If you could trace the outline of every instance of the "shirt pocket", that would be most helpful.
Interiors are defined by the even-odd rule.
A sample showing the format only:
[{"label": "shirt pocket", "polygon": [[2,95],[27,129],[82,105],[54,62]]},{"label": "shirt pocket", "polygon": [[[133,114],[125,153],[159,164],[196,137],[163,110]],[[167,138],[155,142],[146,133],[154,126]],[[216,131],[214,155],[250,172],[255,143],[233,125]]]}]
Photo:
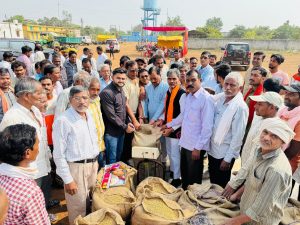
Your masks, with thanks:
[{"label": "shirt pocket", "polygon": [[200,117],[200,110],[198,105],[192,105],[188,113],[187,118],[189,121],[194,122],[198,122]]}]

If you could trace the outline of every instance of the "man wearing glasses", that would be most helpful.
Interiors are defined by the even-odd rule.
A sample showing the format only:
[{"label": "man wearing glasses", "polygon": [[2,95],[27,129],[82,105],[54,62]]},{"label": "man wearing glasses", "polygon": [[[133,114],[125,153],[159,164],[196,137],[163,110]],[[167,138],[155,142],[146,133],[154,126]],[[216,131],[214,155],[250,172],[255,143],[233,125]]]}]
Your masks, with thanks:
[{"label": "man wearing glasses", "polygon": [[90,99],[88,90],[82,86],[75,86],[70,89],[69,100],[71,107],[55,120],[53,128],[53,142],[54,148],[53,155],[54,161],[57,167],[57,173],[63,180],[69,218],[69,223],[73,225],[75,219],[78,215],[85,216],[88,206],[90,189],[91,191],[94,187],[98,169],[98,158],[99,150],[97,130],[93,119],[88,110]]},{"label": "man wearing glasses", "polygon": [[201,65],[197,67],[198,72],[201,74],[202,82],[202,86],[203,88],[207,88],[213,90],[214,92],[217,85],[214,75],[214,69],[209,65],[210,59],[209,61],[210,52],[206,51],[205,51],[201,53],[200,59],[200,63]]}]

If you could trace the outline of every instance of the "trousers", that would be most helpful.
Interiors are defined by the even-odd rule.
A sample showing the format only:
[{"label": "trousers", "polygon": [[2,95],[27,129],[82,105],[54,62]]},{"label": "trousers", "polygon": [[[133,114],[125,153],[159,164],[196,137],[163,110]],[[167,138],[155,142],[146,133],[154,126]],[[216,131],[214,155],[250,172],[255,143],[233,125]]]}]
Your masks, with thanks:
[{"label": "trousers", "polygon": [[166,137],[166,148],[167,152],[170,162],[170,169],[173,173],[173,179],[180,179],[181,175],[180,168],[180,157],[181,159],[180,152],[179,139]]},{"label": "trousers", "polygon": [[188,150],[184,148],[181,148],[181,164],[180,162],[181,167],[182,187],[185,191],[187,189],[188,185],[190,185],[196,183],[200,184],[202,183],[203,169],[204,168],[203,163],[205,152],[206,151],[200,151],[200,159],[196,160],[192,160],[192,151]]},{"label": "trousers", "polygon": [[98,167],[98,161],[91,163],[68,163],[71,174],[78,188],[78,192],[74,195],[71,195],[65,192],[65,195],[70,225],[74,225],[74,221],[76,217],[80,215],[85,216],[86,215],[90,205],[90,193],[95,185],[96,183]]}]

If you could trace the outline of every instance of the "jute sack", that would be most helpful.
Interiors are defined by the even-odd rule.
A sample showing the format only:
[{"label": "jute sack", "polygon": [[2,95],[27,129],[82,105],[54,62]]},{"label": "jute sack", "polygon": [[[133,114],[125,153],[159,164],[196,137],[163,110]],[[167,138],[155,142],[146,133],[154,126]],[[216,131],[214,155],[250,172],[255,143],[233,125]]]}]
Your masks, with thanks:
[{"label": "jute sack", "polygon": [[131,224],[134,225],[175,225],[189,217],[193,212],[188,212],[182,209],[180,205],[176,202],[168,199],[163,196],[164,195],[159,194],[146,190],[145,193],[138,198],[136,206],[134,207],[131,219]]},{"label": "jute sack", "polygon": [[165,195],[173,193],[177,191],[177,189],[173,186],[167,182],[160,178],[156,177],[149,177],[145,179],[137,186],[136,191],[136,196],[138,197],[142,194],[144,194],[146,190],[151,190],[149,191],[157,193]]},{"label": "jute sack", "polygon": [[199,215],[196,215],[197,219],[201,221],[206,220],[210,221],[211,224],[222,224],[225,219],[236,217],[240,214],[239,206],[229,201],[225,198],[221,196],[223,188],[217,185],[213,184],[195,184],[188,186],[188,190],[186,193],[191,202],[198,208]]},{"label": "jute sack", "polygon": [[284,209],[284,215],[281,219],[281,223],[279,223],[285,225],[294,224],[292,225],[300,224],[300,202],[294,199],[290,198],[289,197],[288,202]]},{"label": "jute sack", "polygon": [[113,187],[115,188],[110,188],[104,192],[97,188],[93,194],[92,205],[93,212],[94,211],[101,209],[111,209],[117,212],[121,216],[123,220],[125,220],[129,217],[136,202],[136,199],[132,192],[128,189],[124,187]]},{"label": "jute sack", "polygon": [[125,225],[125,224],[120,215],[116,212],[110,209],[100,209],[84,217],[83,218],[80,214],[74,221],[75,225]]},{"label": "jute sack", "polygon": [[[137,171],[135,168],[131,167],[126,164],[122,162],[116,162],[121,165],[121,168],[123,168],[126,170],[125,185],[121,187],[125,187],[127,188],[133,192],[135,192],[134,177],[136,175]],[[96,184],[95,189],[94,191],[98,189],[102,190],[100,191],[105,191],[101,188],[101,184],[104,173],[104,168],[102,168],[99,172],[97,176],[97,180]]]},{"label": "jute sack", "polygon": [[139,130],[134,131],[134,137],[132,142],[132,146],[145,147],[155,147],[159,148],[160,144],[160,140],[159,140],[162,134],[159,127],[153,127],[152,125],[146,124],[141,124],[141,126]]}]

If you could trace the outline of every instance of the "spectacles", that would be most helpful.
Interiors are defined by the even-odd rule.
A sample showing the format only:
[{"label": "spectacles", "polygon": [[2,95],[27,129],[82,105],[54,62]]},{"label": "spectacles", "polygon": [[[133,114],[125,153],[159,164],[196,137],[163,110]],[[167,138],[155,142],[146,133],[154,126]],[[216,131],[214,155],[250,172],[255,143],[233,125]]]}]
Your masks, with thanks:
[{"label": "spectacles", "polygon": [[148,78],[148,75],[144,75],[144,76],[139,77],[143,79]]},{"label": "spectacles", "polygon": [[200,59],[208,59],[208,57],[206,56],[201,56]]},{"label": "spectacles", "polygon": [[78,102],[82,101],[80,100],[87,101],[89,100],[89,97],[83,96],[81,97],[72,97]]},{"label": "spectacles", "polygon": [[138,72],[138,69],[134,70],[129,70],[129,72]]}]

